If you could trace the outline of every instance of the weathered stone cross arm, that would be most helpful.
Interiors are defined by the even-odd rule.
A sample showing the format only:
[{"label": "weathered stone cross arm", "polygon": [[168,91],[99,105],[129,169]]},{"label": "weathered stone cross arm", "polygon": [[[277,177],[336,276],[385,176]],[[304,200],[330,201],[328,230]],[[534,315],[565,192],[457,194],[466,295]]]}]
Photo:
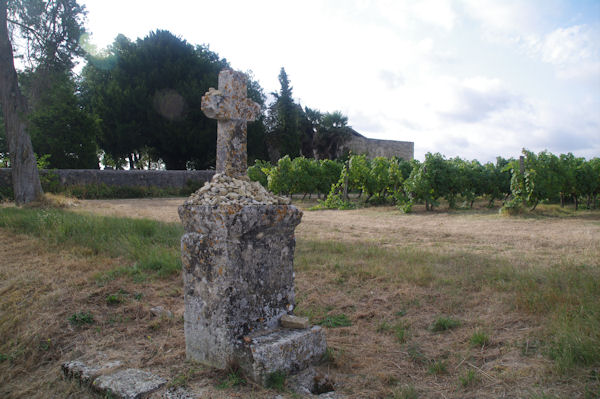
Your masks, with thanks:
[{"label": "weathered stone cross arm", "polygon": [[227,69],[219,72],[218,90],[211,88],[202,98],[201,109],[208,118],[218,119],[216,172],[225,174],[234,177],[238,177],[246,174],[247,164],[247,122],[255,120],[260,112],[260,106],[246,97],[247,91],[245,74]]},{"label": "weathered stone cross arm", "polygon": [[239,120],[249,122],[255,120],[260,111],[260,106],[252,100],[235,95],[230,95],[226,92],[222,91],[219,83],[219,90],[212,88],[202,97],[201,109],[207,117],[219,120]]}]

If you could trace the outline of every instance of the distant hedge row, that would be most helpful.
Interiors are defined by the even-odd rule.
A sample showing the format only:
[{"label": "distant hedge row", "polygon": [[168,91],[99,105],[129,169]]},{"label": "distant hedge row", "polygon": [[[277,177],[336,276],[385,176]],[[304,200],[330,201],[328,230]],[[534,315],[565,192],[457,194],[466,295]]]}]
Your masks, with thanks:
[{"label": "distant hedge row", "polygon": [[[353,155],[345,162],[283,157],[274,165],[260,160],[247,170],[251,180],[260,182],[271,191],[281,195],[304,194],[328,194],[320,207],[342,209],[355,207],[359,202],[375,204],[395,204],[409,212],[414,203],[425,203],[427,210],[432,210],[443,197],[453,209],[460,202],[471,207],[476,198],[487,198],[491,207],[495,200],[501,200],[506,208],[514,208],[526,205],[533,209],[541,202],[559,202],[573,201],[577,208],[583,201],[588,208],[596,208],[600,189],[600,158],[594,158],[588,161],[569,154],[557,156],[546,151],[537,154],[523,149],[523,156],[520,160],[498,157],[495,163],[482,164],[477,161],[467,161],[457,157],[449,159],[440,154],[426,154],[424,162],[378,157],[371,160],[362,155]],[[358,202],[349,200],[348,192],[358,193]]]}]

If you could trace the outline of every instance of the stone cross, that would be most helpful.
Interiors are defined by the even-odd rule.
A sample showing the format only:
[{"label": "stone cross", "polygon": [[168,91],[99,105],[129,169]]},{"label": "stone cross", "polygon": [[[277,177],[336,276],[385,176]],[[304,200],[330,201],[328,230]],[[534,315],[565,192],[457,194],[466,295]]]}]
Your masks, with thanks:
[{"label": "stone cross", "polygon": [[246,174],[247,166],[247,122],[255,120],[260,111],[260,106],[246,97],[247,91],[245,74],[225,68],[219,73],[218,82],[218,90],[212,88],[202,97],[201,108],[207,117],[218,120],[217,137],[216,172],[225,174],[232,177],[238,177]]}]

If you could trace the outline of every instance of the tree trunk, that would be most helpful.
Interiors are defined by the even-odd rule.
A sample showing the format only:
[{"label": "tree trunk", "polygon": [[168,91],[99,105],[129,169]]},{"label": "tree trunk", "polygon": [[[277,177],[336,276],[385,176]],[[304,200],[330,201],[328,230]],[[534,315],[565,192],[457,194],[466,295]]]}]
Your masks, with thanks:
[{"label": "tree trunk", "polygon": [[7,2],[3,0],[0,3],[0,101],[3,113],[12,171],[12,179],[15,202],[18,206],[37,199],[43,193],[38,172],[37,165],[30,138],[27,132],[27,103],[18,86],[17,74],[15,69],[12,48],[7,27]]}]

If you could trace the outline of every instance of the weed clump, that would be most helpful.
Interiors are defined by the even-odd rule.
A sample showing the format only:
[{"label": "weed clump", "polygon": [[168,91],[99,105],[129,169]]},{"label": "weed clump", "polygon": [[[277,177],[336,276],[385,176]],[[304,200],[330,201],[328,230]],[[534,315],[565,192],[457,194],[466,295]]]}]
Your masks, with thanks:
[{"label": "weed clump", "polygon": [[459,377],[459,382],[462,387],[465,388],[472,386],[478,381],[478,377],[475,371],[470,369],[466,372],[466,373],[460,376]]},{"label": "weed clump", "polygon": [[351,320],[344,314],[340,314],[338,315],[331,315],[327,316],[318,323],[320,325],[331,328],[352,326]]},{"label": "weed clump", "polygon": [[266,387],[270,389],[274,389],[278,391],[282,391],[284,390],[286,375],[285,373],[281,371],[277,371],[277,372],[270,373],[267,377],[266,383]]},{"label": "weed clump", "polygon": [[483,331],[479,330],[474,332],[470,339],[470,342],[471,346],[476,347],[483,347],[490,344],[490,340],[489,336]]},{"label": "weed clump", "polygon": [[226,375],[216,386],[217,388],[222,389],[226,389],[234,387],[239,386],[245,385],[247,383],[241,372],[238,367],[230,367]]},{"label": "weed clump", "polygon": [[445,374],[449,371],[447,369],[447,365],[446,361],[440,360],[442,361],[432,361],[428,368],[428,373],[434,375],[438,375]]},{"label": "weed clump", "polygon": [[460,321],[453,319],[449,317],[438,317],[431,325],[429,329],[433,332],[440,332],[449,330],[460,326]]},{"label": "weed clump", "polygon": [[79,312],[71,315],[68,319],[71,325],[76,326],[81,326],[87,324],[92,324],[94,323],[94,319],[93,315],[89,312]]}]

